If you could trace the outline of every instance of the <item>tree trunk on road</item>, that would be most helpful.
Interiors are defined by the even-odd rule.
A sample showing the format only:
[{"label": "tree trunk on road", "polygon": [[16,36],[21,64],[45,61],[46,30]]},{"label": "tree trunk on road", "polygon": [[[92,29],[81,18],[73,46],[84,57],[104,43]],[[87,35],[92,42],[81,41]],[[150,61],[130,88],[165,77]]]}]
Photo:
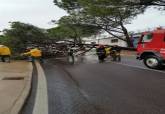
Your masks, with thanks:
[{"label": "tree trunk on road", "polygon": [[124,27],[122,20],[120,23],[122,29],[125,36],[128,47],[133,47],[133,45],[128,33],[128,32],[125,26]]}]

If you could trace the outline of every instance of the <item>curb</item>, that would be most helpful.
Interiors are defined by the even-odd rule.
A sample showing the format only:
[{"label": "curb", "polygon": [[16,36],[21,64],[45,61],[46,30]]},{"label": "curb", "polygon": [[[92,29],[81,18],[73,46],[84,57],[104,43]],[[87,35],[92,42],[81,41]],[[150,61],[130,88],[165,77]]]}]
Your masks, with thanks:
[{"label": "curb", "polygon": [[27,99],[31,89],[31,85],[32,77],[33,67],[31,63],[29,66],[30,69],[29,76],[26,76],[24,80],[25,80],[25,84],[23,89],[19,97],[18,97],[13,105],[13,106],[10,111],[10,114],[19,114],[21,112],[22,108],[24,105],[26,101],[26,99]]},{"label": "curb", "polygon": [[38,78],[37,89],[36,97],[33,111],[32,113],[35,114],[48,114],[48,96],[47,87],[47,83],[44,71],[42,67],[39,62],[35,61],[37,62],[35,62],[38,74]]}]

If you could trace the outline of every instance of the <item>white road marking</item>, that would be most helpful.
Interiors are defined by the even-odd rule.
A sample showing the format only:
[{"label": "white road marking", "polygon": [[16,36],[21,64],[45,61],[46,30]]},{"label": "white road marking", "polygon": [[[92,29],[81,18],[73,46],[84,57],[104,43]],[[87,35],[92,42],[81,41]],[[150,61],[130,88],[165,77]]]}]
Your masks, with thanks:
[{"label": "white road marking", "polygon": [[146,68],[138,66],[128,65],[130,64],[125,64],[121,63],[111,62],[112,63],[122,65],[131,67],[136,68],[142,69],[146,70],[153,71],[161,73],[165,73],[165,71],[157,70]]},{"label": "white road marking", "polygon": [[47,83],[46,79],[45,74],[41,66],[38,62],[35,62],[37,69],[38,75],[38,79],[37,90],[35,102],[33,112],[33,114],[48,114],[48,98],[47,87]]}]

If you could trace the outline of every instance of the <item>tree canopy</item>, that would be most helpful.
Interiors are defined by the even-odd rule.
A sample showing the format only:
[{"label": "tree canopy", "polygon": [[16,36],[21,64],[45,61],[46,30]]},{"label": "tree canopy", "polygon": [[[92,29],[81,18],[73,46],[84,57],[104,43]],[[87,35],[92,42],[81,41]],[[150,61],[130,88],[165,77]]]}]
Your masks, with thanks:
[{"label": "tree canopy", "polygon": [[[55,4],[62,8],[70,13],[70,15],[77,15],[76,18],[77,19],[82,23],[85,24],[96,26],[104,30],[114,37],[118,38],[127,42],[128,46],[132,46],[127,29],[126,30],[125,24],[127,24],[131,22],[131,20],[139,14],[144,12],[146,7],[144,6],[136,6],[136,5],[124,7],[122,4],[125,4],[120,0],[77,0],[54,0]],[[122,37],[125,36],[124,38]]]},{"label": "tree canopy", "polygon": [[19,22],[11,22],[11,27],[10,29],[6,29],[3,31],[4,35],[3,44],[7,45],[15,52],[20,52],[24,50],[27,46],[27,45],[29,42],[33,42],[33,40],[41,40],[47,38],[45,31],[45,30],[39,28],[32,25]]},{"label": "tree canopy", "polygon": [[129,5],[138,5],[151,6],[160,6],[158,7],[162,6],[165,7],[165,0],[134,0],[130,1],[132,0],[127,1],[129,0],[124,0],[124,4]]},{"label": "tree canopy", "polygon": [[61,8],[69,12],[69,14],[71,10],[72,11],[76,9],[80,9],[81,5],[80,7],[79,0],[54,0],[55,5],[56,5]]},{"label": "tree canopy", "polygon": [[76,42],[81,42],[81,38],[84,37],[88,37],[99,32],[100,30],[101,29],[97,27],[92,25],[82,24],[78,22],[79,21],[75,19],[77,18],[73,16],[65,16],[61,18],[57,23],[58,23],[58,27],[53,28],[48,30],[48,32],[50,36],[51,37],[55,37],[61,39],[72,39]]}]

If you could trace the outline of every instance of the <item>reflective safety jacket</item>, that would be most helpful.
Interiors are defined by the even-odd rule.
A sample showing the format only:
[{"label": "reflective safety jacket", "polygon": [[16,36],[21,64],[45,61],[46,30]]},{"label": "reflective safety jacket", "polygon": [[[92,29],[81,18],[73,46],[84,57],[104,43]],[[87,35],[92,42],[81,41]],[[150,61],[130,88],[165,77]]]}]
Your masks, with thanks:
[{"label": "reflective safety jacket", "polygon": [[100,48],[96,48],[96,52],[98,56],[104,56],[102,55],[106,56],[106,52],[105,47],[98,47]]},{"label": "reflective safety jacket", "polygon": [[111,48],[110,47],[106,47],[105,49],[106,53],[106,55],[107,57],[110,53]]},{"label": "reflective safety jacket", "polygon": [[41,50],[40,50],[36,48],[33,48],[35,49],[32,49],[28,52],[24,53],[24,55],[29,55],[33,57],[41,57],[42,55],[42,54]]},{"label": "reflective safety jacket", "polygon": [[10,56],[11,55],[11,51],[10,50],[7,46],[1,45],[0,46],[0,55],[3,55],[1,56],[5,55],[9,55]]}]

